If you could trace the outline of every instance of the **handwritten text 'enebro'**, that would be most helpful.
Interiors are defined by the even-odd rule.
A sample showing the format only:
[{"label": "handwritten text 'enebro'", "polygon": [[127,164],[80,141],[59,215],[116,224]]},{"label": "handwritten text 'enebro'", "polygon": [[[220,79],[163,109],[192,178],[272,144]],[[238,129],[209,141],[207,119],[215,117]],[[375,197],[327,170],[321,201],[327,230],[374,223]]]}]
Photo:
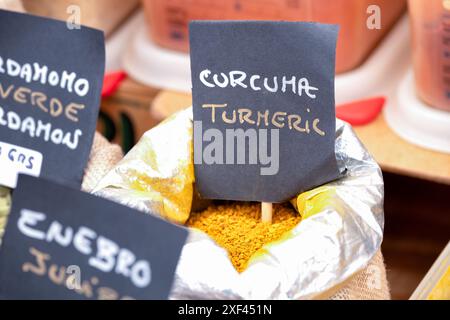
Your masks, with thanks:
[{"label": "handwritten text 'enebro'", "polygon": [[17,226],[21,233],[26,236],[33,239],[45,241],[49,243],[55,243],[63,247],[68,247],[71,245],[81,254],[89,256],[88,263],[91,267],[106,273],[112,272],[130,279],[133,284],[139,288],[147,287],[151,281],[151,270],[150,263],[145,260],[137,260],[136,255],[126,248],[121,248],[113,241],[101,235],[97,235],[95,231],[85,226],[81,226],[75,231],[71,226],[64,226],[58,221],[52,221],[45,231],[38,228],[38,224],[46,224],[47,216],[45,213],[35,211],[27,209],[22,209],[20,217],[17,222]]}]

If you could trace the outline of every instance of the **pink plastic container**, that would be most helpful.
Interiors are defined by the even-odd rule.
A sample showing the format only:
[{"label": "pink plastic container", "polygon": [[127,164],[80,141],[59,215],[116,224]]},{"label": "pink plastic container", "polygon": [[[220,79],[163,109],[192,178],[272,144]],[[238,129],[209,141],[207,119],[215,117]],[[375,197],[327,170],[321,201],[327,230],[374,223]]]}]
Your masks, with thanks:
[{"label": "pink plastic container", "polygon": [[444,110],[450,111],[450,0],[410,0],[408,1],[410,15],[412,36],[412,52],[417,96],[418,95],[428,106]]},{"label": "pink plastic container", "polygon": [[[188,52],[188,21],[193,20],[277,20],[300,21],[314,21],[341,25],[337,48],[337,55],[336,68],[337,72],[343,72],[351,70],[361,64],[400,16],[406,7],[406,0],[263,0],[142,0],[149,28],[149,32],[154,42],[163,47],[180,51]],[[381,29],[369,29],[366,22],[370,16],[368,9],[371,5],[379,6],[381,15]]]}]

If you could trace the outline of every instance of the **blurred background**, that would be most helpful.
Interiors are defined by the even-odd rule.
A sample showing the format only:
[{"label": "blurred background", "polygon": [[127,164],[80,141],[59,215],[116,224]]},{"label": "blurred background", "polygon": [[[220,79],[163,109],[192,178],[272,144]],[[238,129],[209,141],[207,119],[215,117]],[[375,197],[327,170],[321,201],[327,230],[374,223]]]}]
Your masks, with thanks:
[{"label": "blurred background", "polygon": [[[393,299],[406,299],[422,297],[428,294],[427,284],[434,284],[447,271],[446,290],[450,290],[448,249],[430,271],[434,263],[450,239],[450,0],[194,0],[0,0],[0,7],[66,20],[69,28],[79,28],[80,24],[104,30],[106,38],[106,71],[98,129],[108,139],[121,145],[125,153],[133,146],[143,133],[173,113],[191,105],[188,36],[188,21],[195,19],[219,19],[313,21],[340,24],[340,30],[337,48],[336,75],[336,115],[352,124],[358,136],[378,162],[383,170],[385,181],[385,237],[382,247]],[[419,283],[429,273],[418,290]]]}]

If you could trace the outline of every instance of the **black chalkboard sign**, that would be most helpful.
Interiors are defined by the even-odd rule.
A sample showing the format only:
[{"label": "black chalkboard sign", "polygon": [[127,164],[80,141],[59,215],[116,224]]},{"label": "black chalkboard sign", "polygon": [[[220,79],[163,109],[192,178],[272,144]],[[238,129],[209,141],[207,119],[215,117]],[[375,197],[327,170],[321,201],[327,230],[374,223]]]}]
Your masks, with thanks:
[{"label": "black chalkboard sign", "polygon": [[13,195],[13,204],[0,250],[0,298],[9,299],[166,299],[170,291],[177,262],[187,235],[186,230],[157,218],[107,200],[35,177],[20,175],[17,187]]},{"label": "black chalkboard sign", "polygon": [[190,40],[194,125],[194,159],[196,183],[201,196],[205,198],[270,202],[279,202],[287,200],[300,192],[333,180],[339,176],[334,149],[335,133],[334,73],[337,26],[314,23],[254,21],[195,21],[190,24]]},{"label": "black chalkboard sign", "polygon": [[105,53],[103,32],[83,26],[79,29],[69,29],[65,22],[0,10],[0,185],[15,187],[18,173],[44,177],[70,185],[79,187],[88,158],[95,130],[99,107],[104,70]]}]

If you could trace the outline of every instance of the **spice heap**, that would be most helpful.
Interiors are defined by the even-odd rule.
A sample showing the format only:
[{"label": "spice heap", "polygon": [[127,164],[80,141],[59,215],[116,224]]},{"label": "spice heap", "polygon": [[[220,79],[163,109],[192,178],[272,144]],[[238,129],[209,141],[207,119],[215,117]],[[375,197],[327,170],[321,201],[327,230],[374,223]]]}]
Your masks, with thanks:
[{"label": "spice heap", "polygon": [[258,250],[266,244],[279,239],[284,233],[292,229],[300,222],[301,218],[299,214],[288,204],[274,204],[273,209],[273,219],[271,224],[261,222],[261,203],[237,202],[228,202],[230,203],[209,206],[206,210],[196,213],[192,213],[187,223],[187,226],[199,229],[205,232],[221,246],[226,249],[234,266],[238,272],[244,271],[250,258]]}]

